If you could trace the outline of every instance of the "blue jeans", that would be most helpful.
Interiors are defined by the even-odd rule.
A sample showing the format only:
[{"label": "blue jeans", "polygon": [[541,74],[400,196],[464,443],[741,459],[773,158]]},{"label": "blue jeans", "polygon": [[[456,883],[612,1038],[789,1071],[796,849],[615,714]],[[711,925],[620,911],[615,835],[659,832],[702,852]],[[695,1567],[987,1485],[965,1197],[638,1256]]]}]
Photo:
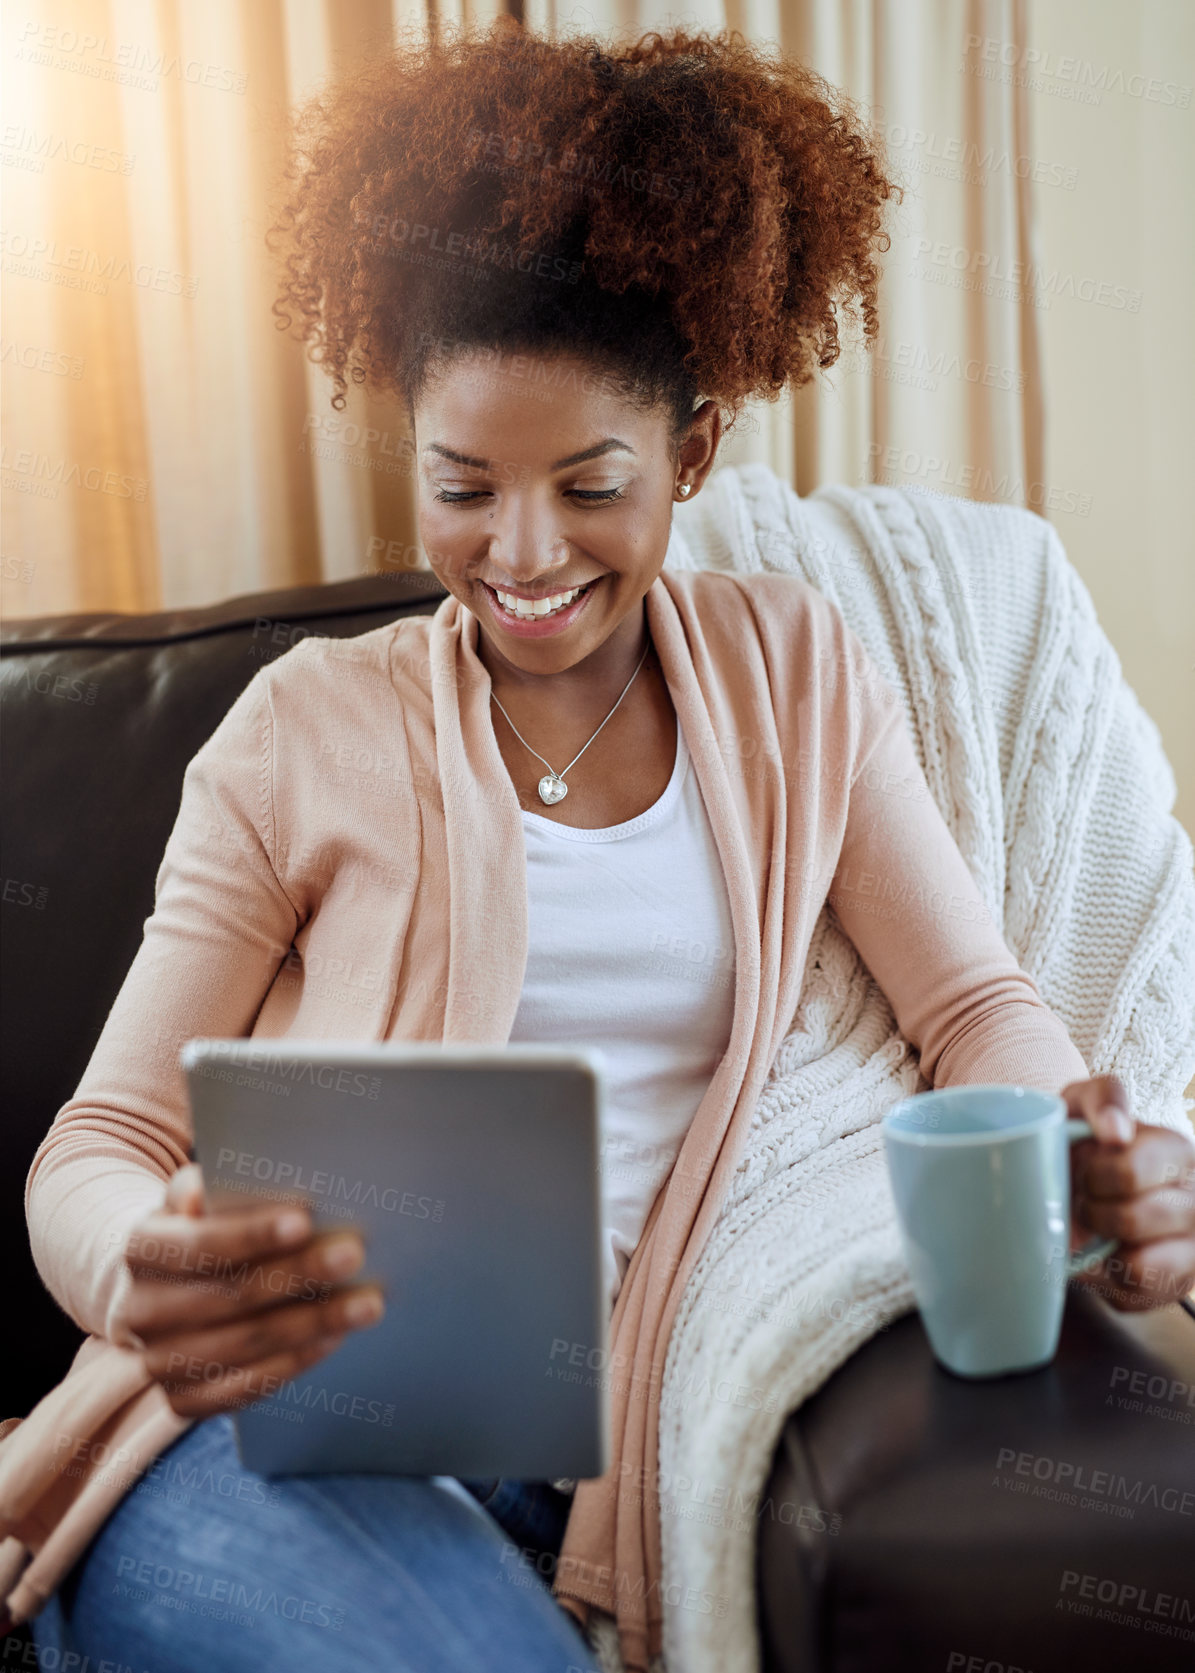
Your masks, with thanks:
[{"label": "blue jeans", "polygon": [[91,1667],[104,1663],[135,1673],[357,1673],[598,1673],[597,1663],[573,1617],[554,1599],[549,1586],[570,1502],[548,1483],[354,1475],[263,1478],[241,1466],[229,1413],[198,1422],[172,1444],[121,1501],[30,1627],[39,1651],[57,1649],[41,1665]]}]

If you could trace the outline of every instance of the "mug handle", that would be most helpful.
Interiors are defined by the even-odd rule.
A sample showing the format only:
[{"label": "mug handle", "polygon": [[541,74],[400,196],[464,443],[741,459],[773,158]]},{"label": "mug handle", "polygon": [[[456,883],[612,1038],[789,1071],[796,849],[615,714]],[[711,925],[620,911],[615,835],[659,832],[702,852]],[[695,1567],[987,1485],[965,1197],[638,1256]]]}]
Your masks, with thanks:
[{"label": "mug handle", "polygon": [[[1080,1248],[1070,1253],[1067,1259],[1067,1274],[1072,1276],[1092,1269],[1120,1248],[1120,1240],[1116,1238],[1101,1238],[1097,1235]],[[1083,1119],[1069,1118],[1064,1122],[1068,1144],[1073,1144],[1083,1139],[1096,1136],[1089,1123]]]}]

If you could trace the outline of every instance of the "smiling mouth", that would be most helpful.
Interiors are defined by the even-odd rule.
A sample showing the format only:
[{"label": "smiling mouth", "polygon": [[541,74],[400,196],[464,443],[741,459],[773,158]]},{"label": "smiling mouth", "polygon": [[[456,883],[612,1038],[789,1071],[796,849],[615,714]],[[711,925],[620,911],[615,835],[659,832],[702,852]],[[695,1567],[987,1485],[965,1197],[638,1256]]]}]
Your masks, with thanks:
[{"label": "smiling mouth", "polygon": [[526,621],[544,619],[567,609],[596,584],[596,579],[579,587],[532,599],[524,598],[486,583],[481,583],[497,602],[501,611],[513,619]]}]

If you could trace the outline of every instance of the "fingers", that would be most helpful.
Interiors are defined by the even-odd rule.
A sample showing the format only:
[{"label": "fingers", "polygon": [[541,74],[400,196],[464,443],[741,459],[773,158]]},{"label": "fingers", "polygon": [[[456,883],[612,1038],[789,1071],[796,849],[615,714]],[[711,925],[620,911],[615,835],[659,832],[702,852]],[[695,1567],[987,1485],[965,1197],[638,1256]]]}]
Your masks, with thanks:
[{"label": "fingers", "polygon": [[1076,1147],[1074,1178],[1076,1198],[1094,1201],[1131,1197],[1166,1186],[1195,1200],[1195,1145],[1182,1134],[1165,1127],[1141,1126],[1131,1146],[1111,1148],[1085,1141]]},{"label": "fingers", "polygon": [[219,1262],[238,1263],[291,1250],[311,1240],[313,1230],[309,1210],[299,1207],[280,1209],[268,1206],[223,1211],[195,1218],[162,1208],[134,1230],[126,1245],[125,1258],[134,1276],[185,1273],[198,1277],[213,1276]]},{"label": "fingers", "polygon": [[149,1374],[161,1384],[175,1412],[192,1417],[244,1406],[268,1394],[335,1349],[349,1331],[376,1324],[386,1308],[378,1285],[342,1286],[365,1263],[365,1245],[359,1233],[349,1226],[315,1236],[310,1212],[303,1206],[269,1204],[205,1211],[201,1169],[189,1163],[169,1180],[162,1207],[133,1230],[124,1248],[132,1278],[121,1318],[140,1345]]},{"label": "fingers", "polygon": [[125,1322],[146,1344],[159,1336],[230,1321],[271,1306],[300,1301],[325,1302],[335,1286],[353,1275],[364,1264],[365,1250],[360,1233],[339,1230],[321,1235],[290,1255],[273,1259],[233,1262],[227,1258],[210,1264],[211,1275],[205,1278],[171,1266],[139,1265],[124,1308]]},{"label": "fingers", "polygon": [[384,1301],[378,1285],[363,1285],[335,1293],[326,1303],[298,1303],[275,1307],[209,1331],[188,1331],[158,1339],[146,1348],[145,1369],[170,1392],[176,1386],[191,1398],[200,1391],[195,1385],[235,1389],[249,1401],[267,1391],[250,1380],[249,1371],[269,1366],[273,1376],[293,1376],[293,1370],[278,1370],[279,1365],[298,1365],[304,1354],[329,1338],[340,1340],[350,1331],[375,1325],[384,1313]]},{"label": "fingers", "polygon": [[[181,1416],[206,1417],[220,1411],[239,1409],[259,1399],[275,1396],[284,1384],[335,1350],[344,1337],[321,1337],[251,1366],[229,1368],[211,1364],[207,1366],[208,1375],[202,1374],[203,1362],[180,1353],[174,1367],[180,1374],[159,1379],[172,1409]],[[200,1375],[188,1378],[181,1373],[195,1367],[200,1367]]]},{"label": "fingers", "polygon": [[1195,1236],[1184,1236],[1155,1241],[1136,1247],[1122,1247],[1092,1271],[1078,1276],[1073,1281],[1093,1290],[1114,1307],[1123,1311],[1142,1311],[1182,1300],[1195,1286]]},{"label": "fingers", "polygon": [[1096,1139],[1107,1145],[1121,1145],[1130,1143],[1134,1137],[1135,1125],[1127,1092],[1119,1078],[1112,1073],[1069,1084],[1060,1094],[1067,1101],[1068,1117],[1086,1120],[1091,1126]]},{"label": "fingers", "polygon": [[[1096,1139],[1079,1141],[1072,1153],[1072,1244],[1080,1242],[1082,1230],[1119,1240],[1120,1247],[1096,1268],[1075,1277],[1121,1311],[1140,1311],[1183,1299],[1195,1286],[1195,1144],[1185,1135],[1164,1127],[1133,1125],[1122,1084],[1112,1075],[1063,1088],[1070,1115],[1089,1120]],[[1126,1142],[1125,1119],[1131,1129]]]},{"label": "fingers", "polygon": [[1162,1188],[1120,1198],[1082,1198],[1074,1207],[1074,1218],[1084,1227],[1101,1236],[1116,1238],[1127,1244],[1144,1244],[1167,1237],[1189,1235],[1192,1231],[1192,1200],[1189,1194],[1175,1189]]}]

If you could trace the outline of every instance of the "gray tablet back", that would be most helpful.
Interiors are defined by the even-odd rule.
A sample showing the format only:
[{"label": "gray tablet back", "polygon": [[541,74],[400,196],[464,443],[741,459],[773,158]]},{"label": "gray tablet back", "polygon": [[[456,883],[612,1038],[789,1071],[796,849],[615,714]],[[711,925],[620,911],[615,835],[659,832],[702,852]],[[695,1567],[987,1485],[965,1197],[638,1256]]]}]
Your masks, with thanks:
[{"label": "gray tablet back", "polygon": [[539,1479],[600,1476],[608,1463],[608,1352],[600,1247],[600,1064],[591,1054],[540,1047],[331,1046],[317,1041],[190,1040],[181,1052],[192,1104],[195,1149],[211,1207],[260,1199],[308,1202],[319,1230],[356,1225],[366,1240],[366,1264],[350,1281],[379,1280],[388,1306],[380,1325],[352,1333],[333,1354],[235,1416],[242,1463],[261,1474],[361,1472]]}]

